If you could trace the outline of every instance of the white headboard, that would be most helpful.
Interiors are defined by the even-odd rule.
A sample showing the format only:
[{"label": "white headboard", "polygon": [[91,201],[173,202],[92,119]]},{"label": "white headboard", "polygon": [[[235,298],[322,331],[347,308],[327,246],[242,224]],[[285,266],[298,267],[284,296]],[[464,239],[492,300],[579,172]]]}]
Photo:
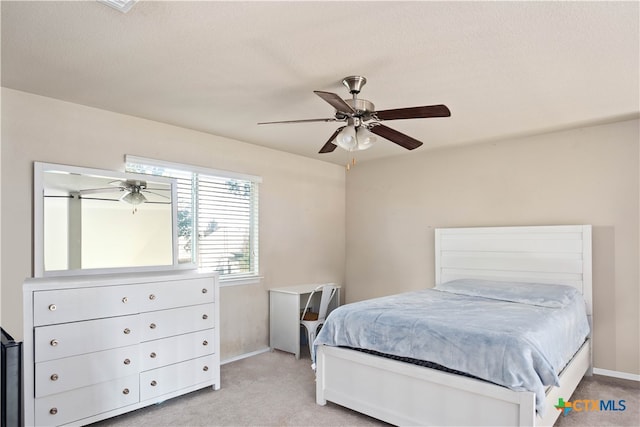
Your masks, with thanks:
[{"label": "white headboard", "polygon": [[469,278],[536,283],[553,283],[573,286],[583,293],[587,306],[588,315],[592,315],[592,270],[591,225],[503,227],[445,228],[435,229],[435,285],[456,279]]}]

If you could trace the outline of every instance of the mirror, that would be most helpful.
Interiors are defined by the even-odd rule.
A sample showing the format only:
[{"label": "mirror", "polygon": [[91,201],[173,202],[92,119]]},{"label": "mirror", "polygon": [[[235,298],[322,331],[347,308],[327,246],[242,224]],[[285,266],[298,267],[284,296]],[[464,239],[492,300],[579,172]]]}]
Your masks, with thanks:
[{"label": "mirror", "polygon": [[114,268],[126,271],[145,271],[177,268],[176,231],[176,192],[175,181],[167,178],[35,162],[34,170],[34,277],[44,276],[112,272]]}]

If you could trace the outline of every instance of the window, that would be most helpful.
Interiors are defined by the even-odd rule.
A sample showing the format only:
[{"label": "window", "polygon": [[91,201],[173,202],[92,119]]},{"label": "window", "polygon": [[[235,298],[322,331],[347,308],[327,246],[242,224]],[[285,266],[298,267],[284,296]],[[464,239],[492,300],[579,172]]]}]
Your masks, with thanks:
[{"label": "window", "polygon": [[259,177],[251,176],[137,157],[126,155],[126,170],[130,172],[156,175],[175,178],[177,182],[177,212],[178,258],[181,263],[192,262],[201,268],[211,269],[219,272],[221,281],[239,280],[258,276],[258,225]]}]

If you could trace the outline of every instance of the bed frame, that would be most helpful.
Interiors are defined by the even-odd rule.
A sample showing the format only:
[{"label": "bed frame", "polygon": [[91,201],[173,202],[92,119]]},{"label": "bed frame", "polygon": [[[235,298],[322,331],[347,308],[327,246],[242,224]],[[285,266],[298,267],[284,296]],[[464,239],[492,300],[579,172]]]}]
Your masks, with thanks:
[{"label": "bed frame", "polygon": [[[547,388],[545,413],[541,416],[536,414],[534,392],[514,392],[506,388],[482,381],[338,347],[318,346],[316,358],[316,401],[320,406],[330,401],[396,425],[481,426],[552,426],[560,413],[554,406],[560,397],[568,400],[583,376],[591,373],[591,338],[589,338],[560,374],[560,387]],[[435,229],[435,284],[463,278],[470,278],[537,283],[553,283],[570,285],[580,290],[585,297],[590,325],[592,312],[591,225],[568,226],[452,228]]]}]

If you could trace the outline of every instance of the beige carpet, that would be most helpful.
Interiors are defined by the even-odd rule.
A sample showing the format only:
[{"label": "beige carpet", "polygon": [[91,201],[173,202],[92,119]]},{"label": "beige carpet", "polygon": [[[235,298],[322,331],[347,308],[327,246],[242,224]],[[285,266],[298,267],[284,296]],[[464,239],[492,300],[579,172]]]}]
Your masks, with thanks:
[{"label": "beige carpet", "polygon": [[[302,359],[296,361],[293,355],[277,351],[265,353],[221,366],[222,389],[218,391],[202,390],[130,413],[97,423],[95,426],[339,426],[381,426],[387,424],[331,403],[323,407],[315,404],[315,385],[307,350]],[[561,427],[580,426],[640,426],[640,385],[635,382],[596,376],[583,380],[571,399],[626,400],[626,410],[622,412],[572,412],[560,418],[556,425]]]},{"label": "beige carpet", "polygon": [[[607,401],[612,400],[616,402],[616,409],[622,409],[618,402],[624,399],[625,411],[571,411],[565,416],[560,416],[554,427],[611,426],[640,426],[640,383],[635,381],[617,379],[609,377],[595,375],[583,378],[570,400],[572,401],[588,399],[598,401],[603,400]],[[580,408],[584,407],[583,403]]]}]

